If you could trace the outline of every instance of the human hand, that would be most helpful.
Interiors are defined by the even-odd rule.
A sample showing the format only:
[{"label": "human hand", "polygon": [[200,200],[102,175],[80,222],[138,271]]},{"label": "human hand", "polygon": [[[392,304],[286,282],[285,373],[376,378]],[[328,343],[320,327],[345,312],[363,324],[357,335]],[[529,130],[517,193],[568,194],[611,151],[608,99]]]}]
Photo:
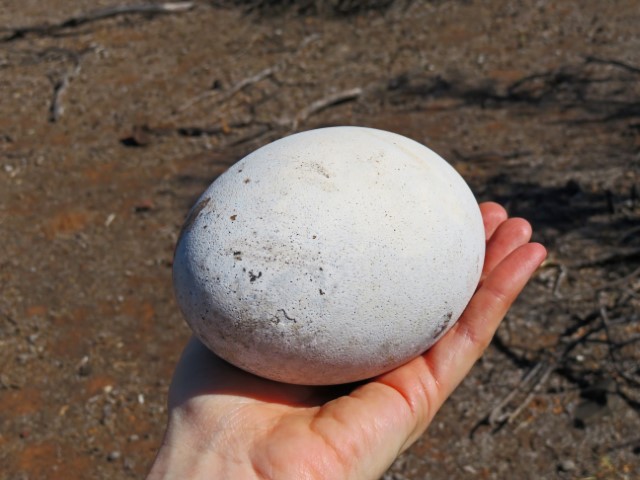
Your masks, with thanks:
[{"label": "human hand", "polygon": [[396,369],[366,382],[341,386],[313,387],[283,384],[260,378],[236,368],[214,355],[196,339],[191,339],[184,351],[176,370],[169,394],[169,421],[164,440],[149,475],[148,479],[374,479],[380,477],[399,454],[405,450],[424,432],[436,413],[485,350],[508,309],[547,254],[542,244],[530,243],[531,227],[524,219],[508,219],[506,211],[496,203],[482,203],[481,207],[487,239],[486,257],[481,282],[462,316],[450,331],[423,355]]}]

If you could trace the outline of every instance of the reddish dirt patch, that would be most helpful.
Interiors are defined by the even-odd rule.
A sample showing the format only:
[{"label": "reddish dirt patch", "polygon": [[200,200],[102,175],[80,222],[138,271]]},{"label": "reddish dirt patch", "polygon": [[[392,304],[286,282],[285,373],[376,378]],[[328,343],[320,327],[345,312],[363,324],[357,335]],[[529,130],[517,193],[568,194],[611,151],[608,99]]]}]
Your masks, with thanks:
[{"label": "reddish dirt patch", "polygon": [[6,416],[9,412],[13,415],[23,416],[37,412],[43,408],[42,392],[35,388],[29,387],[18,390],[10,390],[3,393],[0,397],[0,409]]},{"label": "reddish dirt patch", "polygon": [[80,210],[67,210],[65,209],[55,214],[44,226],[44,232],[47,238],[51,240],[57,236],[67,236],[85,229],[91,220],[91,216],[88,212]]}]

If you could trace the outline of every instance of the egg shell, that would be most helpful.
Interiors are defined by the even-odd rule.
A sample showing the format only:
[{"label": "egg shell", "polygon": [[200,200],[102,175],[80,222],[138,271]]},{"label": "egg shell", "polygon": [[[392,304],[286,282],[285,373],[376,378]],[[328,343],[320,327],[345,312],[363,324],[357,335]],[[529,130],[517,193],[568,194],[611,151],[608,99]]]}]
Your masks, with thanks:
[{"label": "egg shell", "polygon": [[485,233],[478,205],[466,182],[447,162],[425,146],[395,133],[360,127],[331,127],[295,134],[266,145],[242,159],[212,183],[190,212],[176,247],[173,270],[175,292],[180,309],[196,336],[217,355],[242,369],[273,380],[306,385],[336,384],[366,379],[402,365],[431,347],[459,318],[477,286],[484,261]]}]

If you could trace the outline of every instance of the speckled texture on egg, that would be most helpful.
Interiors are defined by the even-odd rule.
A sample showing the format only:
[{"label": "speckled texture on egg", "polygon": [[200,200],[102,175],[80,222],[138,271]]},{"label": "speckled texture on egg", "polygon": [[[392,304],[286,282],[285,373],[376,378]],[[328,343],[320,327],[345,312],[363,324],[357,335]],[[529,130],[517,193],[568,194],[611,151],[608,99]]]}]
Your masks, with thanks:
[{"label": "speckled texture on egg", "polygon": [[450,328],[463,311],[478,283],[484,259],[484,228],[478,205],[466,183],[448,163],[423,145],[393,133],[358,127],[331,127],[293,135],[264,146],[235,164],[208,188],[191,211],[177,246],[174,261],[174,285],[179,305],[192,330],[212,351],[240,368],[271,379],[298,384],[336,384],[368,378],[397,367],[425,351]]}]

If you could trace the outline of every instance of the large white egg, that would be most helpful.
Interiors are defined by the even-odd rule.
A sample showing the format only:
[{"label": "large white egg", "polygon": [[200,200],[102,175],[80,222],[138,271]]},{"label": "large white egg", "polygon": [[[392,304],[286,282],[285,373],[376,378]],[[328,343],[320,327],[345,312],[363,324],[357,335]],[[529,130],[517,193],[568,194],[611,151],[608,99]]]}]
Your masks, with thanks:
[{"label": "large white egg", "polygon": [[278,381],[312,385],[345,383],[372,377],[399,366],[426,351],[457,321],[478,285],[484,259],[485,235],[478,204],[464,180],[446,161],[421,144],[395,133],[360,127],[333,127],[304,132],[275,141],[246,156],[213,182],[190,212],[176,249],[173,270],[175,290],[179,306],[196,336],[220,357],[249,372]]}]

